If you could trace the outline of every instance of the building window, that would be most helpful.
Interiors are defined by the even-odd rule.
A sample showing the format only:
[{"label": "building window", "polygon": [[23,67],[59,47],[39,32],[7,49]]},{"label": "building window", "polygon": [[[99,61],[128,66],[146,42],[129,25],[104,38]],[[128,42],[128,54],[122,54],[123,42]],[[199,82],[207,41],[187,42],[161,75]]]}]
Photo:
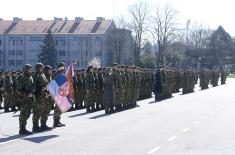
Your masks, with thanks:
[{"label": "building window", "polygon": [[17,56],[22,56],[23,55],[23,51],[21,50],[17,50],[16,53]]},{"label": "building window", "polygon": [[23,44],[23,40],[9,40],[9,46],[22,46]]},{"label": "building window", "polygon": [[61,51],[59,51],[59,56],[65,56],[66,54],[67,53],[63,50]]},{"label": "building window", "polygon": [[102,50],[100,50],[97,52],[97,56],[102,57]]},{"label": "building window", "polygon": [[11,66],[15,66],[15,61],[13,60],[8,60],[8,65]]},{"label": "building window", "polygon": [[16,65],[18,66],[22,66],[23,64],[23,60],[16,60]]},{"label": "building window", "polygon": [[8,53],[9,56],[14,56],[15,54],[15,50],[9,50]]},{"label": "building window", "polygon": [[66,46],[66,41],[64,40],[56,40],[55,42],[56,46]]},{"label": "building window", "polygon": [[2,40],[0,40],[0,46],[2,46]]}]

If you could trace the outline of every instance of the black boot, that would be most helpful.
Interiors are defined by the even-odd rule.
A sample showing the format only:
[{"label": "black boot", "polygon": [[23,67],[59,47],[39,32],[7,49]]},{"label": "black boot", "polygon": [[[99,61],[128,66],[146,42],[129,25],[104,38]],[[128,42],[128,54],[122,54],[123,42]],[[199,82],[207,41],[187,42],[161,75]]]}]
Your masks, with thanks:
[{"label": "black boot", "polygon": [[47,126],[47,125],[43,123],[41,126],[41,131],[45,131],[52,130],[52,128]]},{"label": "black boot", "polygon": [[16,110],[17,109],[13,106],[12,108],[11,106],[11,112],[15,112]]},{"label": "black boot", "polygon": [[57,121],[58,120],[54,121],[54,125],[53,126],[54,128],[59,127],[64,127],[65,125],[66,124],[62,124],[59,120]]},{"label": "black boot", "polygon": [[33,133],[29,131],[27,130],[26,130],[25,126],[21,126],[19,131],[19,135],[29,135]]},{"label": "black boot", "polygon": [[36,133],[41,132],[41,128],[39,127],[38,123],[33,123],[33,126],[32,131]]},{"label": "black boot", "polygon": [[9,109],[10,108],[4,108],[4,113],[6,113],[10,112]]}]

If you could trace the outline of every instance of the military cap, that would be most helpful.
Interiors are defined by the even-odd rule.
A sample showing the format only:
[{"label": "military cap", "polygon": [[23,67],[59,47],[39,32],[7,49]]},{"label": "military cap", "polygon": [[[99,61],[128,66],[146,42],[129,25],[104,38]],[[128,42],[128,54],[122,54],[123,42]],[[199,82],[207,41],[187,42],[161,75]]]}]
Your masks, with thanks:
[{"label": "military cap", "polygon": [[60,62],[57,66],[57,68],[65,67],[65,63],[64,62]]},{"label": "military cap", "polygon": [[43,68],[46,70],[52,70],[52,67],[49,65],[47,65]]},{"label": "military cap", "polygon": [[87,70],[89,71],[90,70],[94,67],[91,66],[88,66]]},{"label": "military cap", "polygon": [[24,70],[29,69],[33,68],[31,67],[33,66],[29,64],[25,64],[23,67]]},{"label": "military cap", "polygon": [[12,71],[8,70],[5,72],[6,74],[11,73],[11,72]]},{"label": "military cap", "polygon": [[35,69],[39,69],[44,67],[45,66],[41,63],[37,63],[35,66]]},{"label": "military cap", "polygon": [[118,66],[118,64],[117,63],[113,63],[112,67],[113,66]]}]

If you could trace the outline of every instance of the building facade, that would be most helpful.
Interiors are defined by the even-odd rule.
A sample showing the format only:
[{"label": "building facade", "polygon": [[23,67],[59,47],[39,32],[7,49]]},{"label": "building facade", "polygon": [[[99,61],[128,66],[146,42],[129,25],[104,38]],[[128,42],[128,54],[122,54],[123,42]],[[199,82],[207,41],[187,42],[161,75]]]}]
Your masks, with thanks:
[{"label": "building facade", "polygon": [[54,20],[43,20],[41,17],[36,20],[22,20],[21,18],[15,17],[12,21],[8,21],[0,19],[0,69],[7,70],[15,70],[22,69],[23,65],[28,63],[34,65],[38,62],[38,56],[41,52],[41,46],[46,34],[50,31],[52,32],[56,46],[57,51],[57,55],[58,61],[62,61],[68,64],[74,61],[76,62],[79,61],[79,68],[86,67],[88,63],[91,59],[95,57],[101,59],[101,66],[109,66],[112,53],[108,47],[109,47],[106,43],[107,34],[115,28],[114,20],[106,20],[100,16],[95,20],[85,20],[80,17],[76,17],[75,20],[71,20],[59,18],[54,18]]}]

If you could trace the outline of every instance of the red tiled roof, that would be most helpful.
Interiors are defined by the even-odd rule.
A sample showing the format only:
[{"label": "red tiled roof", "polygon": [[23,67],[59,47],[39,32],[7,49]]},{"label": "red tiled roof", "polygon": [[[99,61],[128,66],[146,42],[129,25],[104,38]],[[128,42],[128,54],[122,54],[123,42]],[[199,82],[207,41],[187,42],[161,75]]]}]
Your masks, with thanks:
[{"label": "red tiled roof", "polygon": [[100,34],[104,33],[112,22],[112,20],[104,20],[99,24],[97,24],[96,20],[81,20],[79,24],[75,24],[75,20],[66,20],[68,21],[63,20],[59,20],[55,22],[54,20],[23,20],[19,21],[16,25],[12,24],[13,22],[14,21],[10,21],[2,20],[4,21],[0,21],[0,34],[28,34],[43,34],[47,33],[49,29],[50,29],[52,33],[57,34]]}]

